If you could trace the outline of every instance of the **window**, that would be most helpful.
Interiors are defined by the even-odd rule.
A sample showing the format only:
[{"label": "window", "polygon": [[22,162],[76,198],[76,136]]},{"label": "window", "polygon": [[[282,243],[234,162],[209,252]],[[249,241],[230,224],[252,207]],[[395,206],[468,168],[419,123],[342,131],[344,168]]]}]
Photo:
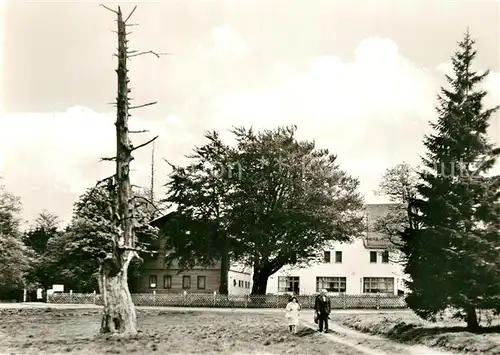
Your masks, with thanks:
[{"label": "window", "polygon": [[234,278],[233,280],[233,286],[236,286],[237,284],[237,282]]},{"label": "window", "polygon": [[157,286],[157,275],[150,275],[149,278],[149,288],[156,288]]},{"label": "window", "polygon": [[242,280],[238,280],[238,287],[241,287],[242,289],[243,285],[243,281]]},{"label": "window", "polygon": [[198,276],[197,279],[197,288],[200,289],[205,289],[206,285],[206,277],[204,276]]},{"label": "window", "polygon": [[394,294],[394,278],[386,278],[368,277],[364,277],[363,280],[363,293],[387,293]]},{"label": "window", "polygon": [[329,292],[346,292],[346,277],[317,277],[316,280],[316,289],[318,293],[321,289],[325,289]]},{"label": "window", "polygon": [[335,262],[338,263],[342,263],[342,251],[336,251],[335,254]]},{"label": "window", "polygon": [[182,283],[183,290],[184,289],[189,289],[191,286],[191,277],[189,276],[183,276]]},{"label": "window", "polygon": [[376,263],[377,261],[377,252],[375,251],[370,251],[370,263]]},{"label": "window", "polygon": [[325,263],[329,263],[331,258],[331,254],[330,251],[324,251],[324,261]]},{"label": "window", "polygon": [[298,294],[299,292],[299,277],[282,276],[278,276],[278,292],[293,292],[294,294]]},{"label": "window", "polygon": [[384,251],[383,253],[382,251],[382,263],[389,263],[389,253],[388,251]]},{"label": "window", "polygon": [[172,286],[172,276],[170,275],[164,275],[163,284],[163,288],[166,289],[170,289]]}]

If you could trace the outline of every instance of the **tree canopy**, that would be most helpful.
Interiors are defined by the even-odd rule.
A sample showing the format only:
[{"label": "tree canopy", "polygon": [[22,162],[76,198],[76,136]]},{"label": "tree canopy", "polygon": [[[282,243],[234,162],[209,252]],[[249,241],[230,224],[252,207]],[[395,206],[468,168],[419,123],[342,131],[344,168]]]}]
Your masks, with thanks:
[{"label": "tree canopy", "polygon": [[[90,188],[80,196],[79,200],[75,203],[73,216],[65,231],[49,241],[49,248],[52,252],[54,265],[58,270],[58,283],[64,283],[67,288],[81,292],[91,292],[98,289],[97,273],[99,268],[99,260],[107,253],[112,251],[113,235],[117,232],[111,218],[111,210],[109,206],[109,193],[106,186],[100,186]],[[142,199],[146,193],[138,190],[135,195],[141,197],[134,200],[139,214],[136,219],[137,248],[141,250],[141,257],[146,258],[150,255],[151,245],[156,238],[156,229],[148,225],[157,211],[146,205],[150,204]],[[131,265],[131,286],[133,286],[134,278],[137,274],[140,263],[136,262]]]},{"label": "tree canopy", "polygon": [[253,267],[254,275],[253,295],[265,293],[268,278],[283,266],[309,263],[319,257],[319,251],[331,241],[348,241],[350,237],[361,233],[363,201],[357,190],[360,182],[340,169],[336,162],[336,156],[323,149],[317,149],[314,142],[296,140],[296,127],[292,126],[256,132],[251,129],[236,128],[231,131],[237,143],[233,148],[224,144],[215,132],[207,134],[208,144],[195,149],[195,154],[191,156],[194,162],[185,167],[173,167],[166,201],[175,205],[177,218],[174,224],[178,232],[169,235],[173,249],[172,255],[188,264],[191,259],[200,262],[207,261],[207,255],[215,259],[229,252],[233,260]]},{"label": "tree canopy", "polygon": [[31,270],[26,277],[30,284],[40,286],[47,290],[54,283],[58,273],[55,267],[54,256],[53,252],[49,247],[54,239],[60,238],[62,231],[59,226],[60,222],[57,216],[45,210],[38,215],[33,224],[23,235],[23,243],[33,252],[33,258]]},{"label": "tree canopy", "polygon": [[21,203],[19,198],[6,190],[5,186],[0,183],[0,298],[4,299],[9,298],[19,298],[19,289],[23,289],[26,284],[25,277],[31,266],[31,259],[32,255],[27,247],[22,243],[22,235],[20,229],[20,223]]}]

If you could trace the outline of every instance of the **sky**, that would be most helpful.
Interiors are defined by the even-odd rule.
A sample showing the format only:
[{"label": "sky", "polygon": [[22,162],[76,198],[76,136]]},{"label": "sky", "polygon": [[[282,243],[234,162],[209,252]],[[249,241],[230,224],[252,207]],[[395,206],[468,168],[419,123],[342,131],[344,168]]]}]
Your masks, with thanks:
[{"label": "sky", "polygon": [[[484,85],[489,93],[484,103],[490,107],[500,103],[499,34],[499,3],[492,1],[429,1],[259,0],[140,1],[131,21],[130,48],[169,53],[161,58],[146,56],[133,58],[129,64],[133,104],[157,101],[157,105],[133,111],[131,128],[150,129],[149,133],[132,137],[136,145],[159,134],[155,149],[155,185],[157,195],[163,194],[170,169],[163,159],[181,165],[195,145],[202,144],[205,130],[219,129],[225,138],[231,126],[252,126],[258,129],[297,124],[299,139],[315,140],[318,146],[337,154],[340,167],[360,179],[360,189],[367,203],[387,202],[386,197],[374,195],[384,170],[403,161],[417,165],[423,152],[422,137],[430,131],[428,122],[435,119],[436,96],[450,66],[450,59],[468,26],[478,49],[477,68],[493,71]],[[22,199],[24,220],[33,220],[44,208],[66,221],[71,218],[73,204],[85,190],[113,172],[113,162],[98,162],[101,157],[114,155],[114,108],[108,104],[116,97],[116,59],[112,55],[116,47],[115,16],[93,1],[21,1],[7,0],[1,3],[0,62],[0,175],[6,188]],[[148,185],[150,180],[151,146],[135,153],[131,176],[135,185]],[[491,121],[490,137],[494,143],[500,139],[500,127],[497,114]],[[122,11],[129,13],[134,3],[121,0]],[[119,3],[110,1],[105,5],[116,8]]]}]

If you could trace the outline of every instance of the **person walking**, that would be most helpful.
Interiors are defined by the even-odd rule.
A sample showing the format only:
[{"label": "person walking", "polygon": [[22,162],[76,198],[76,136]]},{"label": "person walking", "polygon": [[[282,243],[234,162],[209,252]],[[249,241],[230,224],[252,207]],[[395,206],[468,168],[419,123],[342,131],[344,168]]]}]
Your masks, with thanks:
[{"label": "person walking", "polygon": [[318,332],[322,332],[324,327],[325,333],[327,334],[329,331],[328,321],[331,310],[331,302],[329,298],[325,289],[321,289],[320,294],[316,297],[314,309],[316,313],[318,320],[319,327]]},{"label": "person walking", "polygon": [[286,307],[286,317],[288,320],[289,333],[297,334],[297,329],[299,321],[299,312],[301,309],[301,307],[297,300],[296,296],[292,296],[289,302]]}]

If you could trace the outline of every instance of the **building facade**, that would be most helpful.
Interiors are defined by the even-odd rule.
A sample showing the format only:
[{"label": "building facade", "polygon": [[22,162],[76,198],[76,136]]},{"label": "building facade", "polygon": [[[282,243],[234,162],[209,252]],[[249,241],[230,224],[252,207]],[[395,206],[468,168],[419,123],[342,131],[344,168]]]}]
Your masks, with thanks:
[{"label": "building facade", "polygon": [[[165,238],[159,238],[155,257],[145,260],[140,270],[140,275],[135,282],[134,288],[137,293],[151,293],[154,291],[157,293],[210,293],[219,292],[221,277],[220,262],[210,267],[196,267],[188,269],[182,269],[174,259],[167,268],[164,262],[167,251],[165,245]],[[228,293],[231,295],[239,295],[250,294],[251,290],[251,276],[247,269],[241,266],[233,264],[228,272]],[[151,223],[161,229],[162,223],[167,223],[169,215],[165,215]]]},{"label": "building facade", "polygon": [[323,250],[322,261],[311,266],[302,268],[296,267],[285,267],[270,277],[267,288],[267,293],[291,293],[308,295],[317,293],[321,289],[325,289],[331,294],[373,294],[377,293],[397,295],[407,293],[404,283],[405,277],[401,260],[401,255],[393,246],[388,237],[373,231],[373,224],[376,219],[384,216],[390,205],[383,204],[367,205],[365,216],[367,224],[367,234],[354,239],[351,243],[337,243],[327,250]]},{"label": "building facade", "polygon": [[[273,294],[293,293],[307,295],[314,294],[324,288],[331,294],[403,294],[408,291],[403,282],[407,278],[404,274],[400,253],[389,240],[388,237],[374,231],[373,225],[376,220],[384,217],[390,207],[388,204],[369,204],[365,206],[366,232],[349,243],[335,243],[321,254],[322,261],[307,267],[284,267],[269,278],[266,293]],[[141,269],[141,274],[136,288],[137,292],[179,293],[184,291],[192,293],[211,293],[219,291],[221,276],[219,263],[210,268],[198,267],[182,271],[174,261],[167,269],[163,262],[165,254],[164,241],[161,241],[156,259],[146,261]],[[228,291],[230,295],[243,295],[251,293],[252,283],[252,274],[249,268],[232,264],[228,273]]]}]

